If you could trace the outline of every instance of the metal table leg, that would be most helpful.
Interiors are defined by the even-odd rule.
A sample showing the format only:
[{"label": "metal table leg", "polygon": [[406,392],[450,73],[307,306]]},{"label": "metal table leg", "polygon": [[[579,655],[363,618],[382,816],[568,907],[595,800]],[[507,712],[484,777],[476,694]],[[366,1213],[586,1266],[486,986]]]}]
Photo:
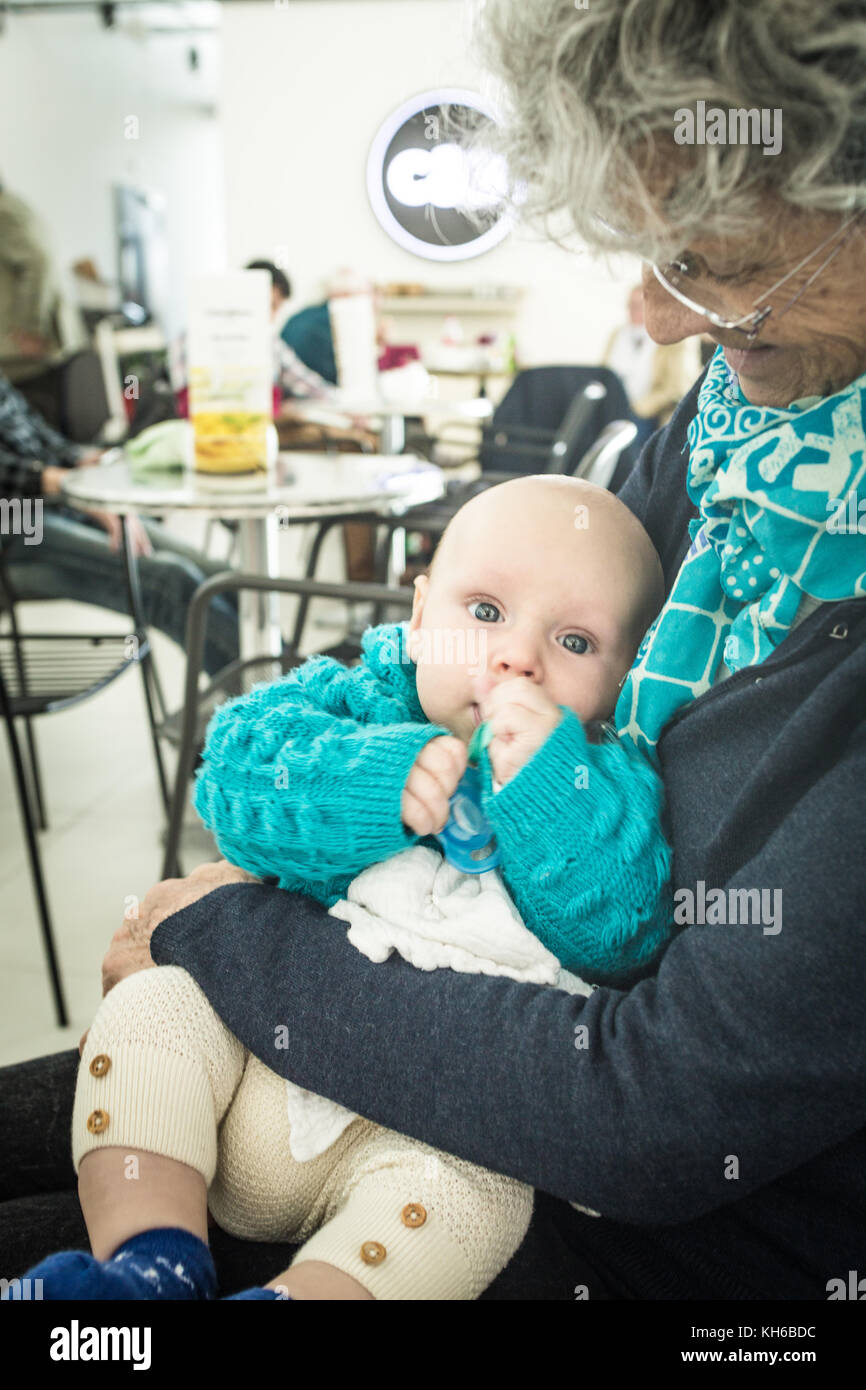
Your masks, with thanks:
[{"label": "metal table leg", "polygon": [[380,445],[383,455],[396,455],[402,453],[405,447],[406,435],[405,419],[402,413],[390,413],[383,415],[380,436]]},{"label": "metal table leg", "polygon": [[[240,652],[242,659],[271,655],[279,658],[282,648],[279,595],[244,591],[239,596]],[[278,577],[277,516],[243,518],[239,524],[239,567],[241,571],[271,577]]]},{"label": "metal table leg", "polygon": [[399,586],[400,579],[406,569],[407,562],[406,551],[406,545],[407,535],[405,527],[396,527],[392,530],[388,565],[387,582],[390,586],[395,587]]},{"label": "metal table leg", "polygon": [[147,633],[146,616],[144,612],[137,561],[128,531],[128,515],[122,515],[121,537],[125,573],[131,612],[137,633],[141,634],[141,649],[136,655],[136,661],[140,668],[149,724],[161,795],[166,816],[169,810],[170,799],[157,728],[156,700],[162,705],[164,718],[165,710],[149,639]]}]

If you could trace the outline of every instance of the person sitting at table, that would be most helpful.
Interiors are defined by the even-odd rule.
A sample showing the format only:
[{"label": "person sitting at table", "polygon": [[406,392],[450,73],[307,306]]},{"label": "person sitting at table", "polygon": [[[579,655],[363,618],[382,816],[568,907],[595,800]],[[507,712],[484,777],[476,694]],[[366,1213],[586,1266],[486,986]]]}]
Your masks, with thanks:
[{"label": "person sitting at table", "polygon": [[285,273],[272,262],[265,260],[253,260],[246,264],[245,270],[266,270],[271,277],[271,319],[274,332],[275,367],[275,381],[283,401],[294,399],[338,400],[339,394],[336,385],[336,368],[330,378],[310,366],[285,333],[287,323],[293,322],[286,313],[291,293],[291,285]]},{"label": "person sitting at table", "polygon": [[[17,601],[71,599],[127,614],[129,604],[120,549],[121,523],[118,515],[107,511],[71,508],[60,501],[65,471],[98,463],[101,451],[83,449],[67,440],[44,421],[0,373],[0,495],[5,499],[42,499],[51,504],[43,509],[40,543],[22,535],[0,537],[3,572]],[[146,622],[183,646],[188,602],[204,579],[225,569],[225,562],[214,562],[152,521],[144,521],[130,516],[127,533],[137,557]],[[210,606],[204,666],[211,674],[238,657],[238,622],[236,601],[219,595]]]},{"label": "person sitting at table", "polygon": [[59,380],[66,349],[63,307],[60,285],[45,229],[33,209],[0,180],[0,369],[17,387],[28,402],[55,426],[60,422]]},{"label": "person sitting at table", "polygon": [[329,382],[337,383],[338,376],[328,302],[323,301],[313,305],[306,306],[288,318],[281,331],[282,340],[308,368],[317,372],[320,377]]},{"label": "person sitting at table", "polygon": [[272,320],[275,332],[289,351],[292,359],[308,369],[324,383],[337,386],[338,376],[327,300],[292,313],[290,309],[291,285],[285,273],[271,261],[255,260],[247,264],[246,269],[266,269],[272,277]]}]

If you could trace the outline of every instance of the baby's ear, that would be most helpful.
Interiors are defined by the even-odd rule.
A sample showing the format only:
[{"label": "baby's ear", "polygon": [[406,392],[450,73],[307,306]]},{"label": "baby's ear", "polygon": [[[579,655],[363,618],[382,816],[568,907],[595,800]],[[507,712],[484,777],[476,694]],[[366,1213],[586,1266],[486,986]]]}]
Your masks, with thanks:
[{"label": "baby's ear", "polygon": [[417,665],[418,659],[418,641],[417,637],[420,627],[429,585],[429,580],[427,574],[421,574],[416,577],[413,582],[414,593],[412,611],[408,627],[408,637],[407,648],[410,659]]},{"label": "baby's ear", "polygon": [[429,577],[425,574],[419,574],[413,581],[414,590],[412,612],[410,622],[410,631],[416,630],[420,624],[429,586]]}]

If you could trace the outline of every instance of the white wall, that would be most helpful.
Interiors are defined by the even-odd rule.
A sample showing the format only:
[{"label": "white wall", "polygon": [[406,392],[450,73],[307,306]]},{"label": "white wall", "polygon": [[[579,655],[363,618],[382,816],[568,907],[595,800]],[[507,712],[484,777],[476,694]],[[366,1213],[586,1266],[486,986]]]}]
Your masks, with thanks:
[{"label": "white wall", "polygon": [[[299,304],[314,299],[333,270],[349,263],[379,281],[408,279],[447,287],[494,281],[528,288],[518,323],[518,346],[523,363],[597,361],[610,330],[621,321],[627,286],[637,278],[634,264],[620,264],[616,281],[606,265],[514,231],[501,246],[475,260],[448,265],[425,261],[394,245],[375,219],[366,195],[365,172],[369,145],[382,119],[408,95],[442,84],[486,88],[469,52],[467,4],[457,0],[264,0],[221,7],[222,37],[157,35],[141,40],[122,30],[105,30],[94,13],[9,15],[0,38],[0,178],[41,213],[61,266],[90,255],[109,279],[115,274],[110,185],[124,181],[166,194],[174,327],[183,322],[185,280],[193,273],[241,264],[252,256],[286,257]],[[124,139],[124,120],[139,116],[139,140]],[[199,72],[187,68],[186,51],[193,41],[201,57]]]},{"label": "white wall", "polygon": [[[120,29],[106,30],[95,13],[59,13],[10,14],[0,38],[0,179],[41,215],[61,270],[80,257],[93,257],[106,280],[116,275],[111,186],[120,181],[165,194],[170,267],[172,318],[182,320],[183,285],[189,272],[221,268],[226,260],[221,135],[214,103],[218,93],[219,35],[156,35],[138,38]],[[139,139],[125,139],[125,120],[132,114],[139,118]],[[193,42],[200,55],[200,69],[190,72],[185,55]]]},{"label": "white wall", "polygon": [[277,259],[284,252],[299,304],[317,297],[322,282],[338,267],[349,264],[379,281],[408,280],[455,287],[484,281],[529,287],[518,325],[518,347],[523,363],[598,361],[610,330],[623,320],[627,287],[638,279],[635,263],[620,263],[616,282],[605,265],[513,232],[502,245],[472,261],[444,265],[421,259],[395,245],[377,223],[366,196],[365,173],[369,145],[383,118],[406,97],[437,85],[462,85],[477,89],[482,79],[469,53],[467,8],[463,0],[297,0],[263,2],[224,7],[223,114],[230,261],[239,264],[255,255]]}]

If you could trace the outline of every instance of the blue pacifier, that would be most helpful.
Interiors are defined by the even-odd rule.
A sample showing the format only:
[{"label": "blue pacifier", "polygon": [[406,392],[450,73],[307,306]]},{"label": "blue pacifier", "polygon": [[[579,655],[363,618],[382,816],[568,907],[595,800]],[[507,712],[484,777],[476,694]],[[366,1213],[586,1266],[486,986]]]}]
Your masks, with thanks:
[{"label": "blue pacifier", "polygon": [[464,873],[480,874],[496,867],[500,861],[500,854],[489,822],[481,809],[481,775],[477,763],[481,752],[490,739],[489,726],[483,722],[474,732],[468,748],[468,766],[450,800],[450,814],[448,822],[436,837],[442,846],[446,860]]}]

